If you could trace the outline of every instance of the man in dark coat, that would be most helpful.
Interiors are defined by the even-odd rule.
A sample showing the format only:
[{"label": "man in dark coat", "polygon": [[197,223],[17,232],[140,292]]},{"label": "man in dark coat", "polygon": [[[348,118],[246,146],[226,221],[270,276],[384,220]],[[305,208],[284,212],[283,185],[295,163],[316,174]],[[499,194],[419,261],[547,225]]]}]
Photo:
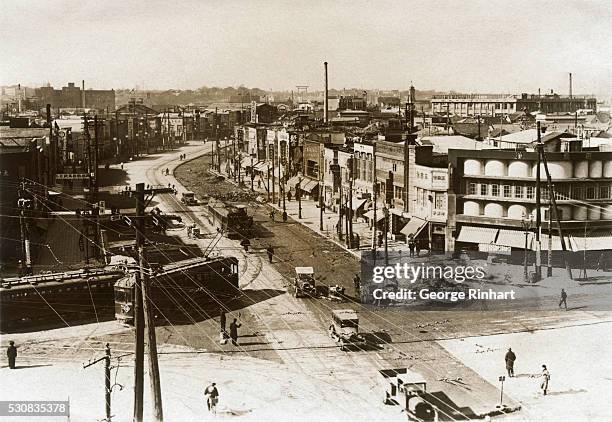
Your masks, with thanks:
[{"label": "man in dark coat", "polygon": [[272,246],[271,245],[266,249],[268,257],[270,263],[272,263],[274,254],[274,250]]},{"label": "man in dark coat", "polygon": [[9,342],[9,346],[7,349],[7,355],[10,369],[15,369],[15,366],[17,354],[17,349],[14,344],[14,340]]},{"label": "man in dark coat", "polygon": [[565,310],[567,310],[567,294],[563,288],[561,291],[561,299],[559,303],[559,308],[561,308],[562,303],[565,307]]},{"label": "man in dark coat", "polygon": [[235,317],[233,321],[230,325],[230,337],[233,345],[236,346],[238,345],[237,341],[238,337],[238,328],[242,326],[240,325],[242,324],[238,323],[236,318]]},{"label": "man in dark coat", "polygon": [[507,354],[506,352],[505,359],[506,367],[508,374],[509,377],[514,377],[514,363],[516,359],[516,355],[514,353],[511,348],[509,348]]}]

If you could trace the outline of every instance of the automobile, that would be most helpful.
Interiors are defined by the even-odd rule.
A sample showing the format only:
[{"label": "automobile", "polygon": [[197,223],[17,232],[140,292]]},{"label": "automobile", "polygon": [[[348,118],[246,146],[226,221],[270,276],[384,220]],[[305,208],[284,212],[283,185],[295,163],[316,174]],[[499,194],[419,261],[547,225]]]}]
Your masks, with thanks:
[{"label": "automobile", "polygon": [[295,267],[295,275],[293,283],[293,293],[294,297],[301,297],[308,296],[312,297],[316,296],[316,289],[315,284],[314,271],[313,267]]},{"label": "automobile", "polygon": [[183,192],[180,199],[183,204],[190,205],[197,205],[198,203],[197,199],[195,197],[195,193],[191,191],[185,191],[187,192]]},{"label": "automobile", "polygon": [[340,350],[345,351],[348,346],[355,346],[361,348],[365,347],[367,344],[365,337],[359,334],[359,317],[356,311],[351,309],[332,310],[332,323],[328,330],[330,337],[340,345]]}]

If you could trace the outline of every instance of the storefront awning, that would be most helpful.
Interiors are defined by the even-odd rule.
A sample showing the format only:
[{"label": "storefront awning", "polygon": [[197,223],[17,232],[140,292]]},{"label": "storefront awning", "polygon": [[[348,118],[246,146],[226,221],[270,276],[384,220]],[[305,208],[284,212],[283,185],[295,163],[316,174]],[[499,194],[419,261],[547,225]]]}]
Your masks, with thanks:
[{"label": "storefront awning", "polygon": [[459,235],[457,239],[458,242],[471,243],[481,244],[482,243],[493,243],[495,240],[499,229],[471,226],[462,226]]},{"label": "storefront awning", "polygon": [[269,168],[270,170],[271,168],[271,164],[269,167],[269,163],[264,161],[260,162],[259,162],[254,166],[255,170],[263,173],[267,173]]},{"label": "storefront awning", "polygon": [[[370,220],[373,220],[374,218],[374,210],[369,210],[362,216]],[[377,212],[376,218],[377,222],[380,221],[384,219],[384,214],[381,209],[378,209]]]},{"label": "storefront awning", "polygon": [[287,189],[291,189],[295,188],[299,181],[299,176],[292,176],[286,183],[286,185]]},{"label": "storefront awning", "polygon": [[245,169],[250,168],[252,163],[251,158],[243,158],[241,162],[241,167]]},{"label": "storefront awning", "polygon": [[359,209],[364,206],[364,204],[368,201],[365,199],[361,199],[353,198],[352,201],[352,207],[353,211],[357,211]]},{"label": "storefront awning", "polygon": [[393,214],[400,217],[405,218],[411,218],[411,214],[406,212],[402,209],[396,208],[390,208],[389,210],[390,214]]},{"label": "storefront awning", "polygon": [[304,191],[310,193],[319,185],[318,181],[309,179],[303,179],[300,187],[302,191]]},{"label": "storefront awning", "polygon": [[[561,251],[563,250],[560,237],[556,235],[552,235],[552,242],[551,251]],[[575,241],[572,241],[569,236],[564,235],[565,245],[567,251],[574,251],[578,250],[575,245]],[[540,238],[541,250],[548,250],[549,238],[548,234],[542,234]],[[531,249],[535,251],[535,241],[533,241]]]},{"label": "storefront awning", "polygon": [[[497,238],[495,242],[496,245],[524,249],[525,247],[525,232],[518,230],[512,230],[500,229]],[[527,238],[527,249],[530,249],[532,246],[533,237],[534,237],[533,233],[528,233]]]},{"label": "storefront awning", "polygon": [[612,232],[608,231],[598,232],[588,233],[587,236],[571,235],[571,239],[574,247],[573,251],[583,251],[608,250],[612,250]]},{"label": "storefront awning", "polygon": [[399,231],[408,237],[416,238],[425,227],[428,223],[428,221],[416,217],[412,217],[408,223]]}]

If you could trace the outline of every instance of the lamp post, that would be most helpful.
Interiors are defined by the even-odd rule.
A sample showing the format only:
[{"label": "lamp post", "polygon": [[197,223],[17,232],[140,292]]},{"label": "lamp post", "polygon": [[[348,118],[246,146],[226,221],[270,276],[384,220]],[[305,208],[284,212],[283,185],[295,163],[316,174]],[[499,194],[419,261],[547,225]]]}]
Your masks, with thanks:
[{"label": "lamp post", "polygon": [[302,177],[302,173],[298,171],[298,182],[296,186],[296,195],[298,199],[298,218],[302,220],[302,210],[301,199],[302,195],[301,188],[301,183],[303,179]]},{"label": "lamp post", "polygon": [[528,240],[529,234],[533,224],[532,217],[530,214],[527,218],[527,215],[523,214],[522,225],[525,231],[525,241],[524,264],[524,279],[527,284],[529,282],[528,265]]}]

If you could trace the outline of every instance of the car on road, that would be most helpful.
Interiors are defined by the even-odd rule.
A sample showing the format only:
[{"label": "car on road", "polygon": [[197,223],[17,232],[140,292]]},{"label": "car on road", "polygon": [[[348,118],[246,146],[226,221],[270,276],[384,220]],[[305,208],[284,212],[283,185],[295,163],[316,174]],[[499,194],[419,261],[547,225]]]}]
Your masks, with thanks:
[{"label": "car on road", "polygon": [[314,273],[313,267],[295,267],[295,275],[293,283],[293,293],[294,297],[304,297],[306,296],[315,297],[317,292],[316,291]]},{"label": "car on road", "polygon": [[332,323],[328,330],[330,337],[340,345],[340,348],[343,352],[349,346],[355,346],[359,348],[364,348],[367,344],[365,337],[359,333],[359,317],[356,311],[351,309],[332,310]]},{"label": "car on road", "polygon": [[198,201],[195,196],[195,193],[191,191],[186,191],[181,194],[181,203],[188,205],[197,205]]}]

